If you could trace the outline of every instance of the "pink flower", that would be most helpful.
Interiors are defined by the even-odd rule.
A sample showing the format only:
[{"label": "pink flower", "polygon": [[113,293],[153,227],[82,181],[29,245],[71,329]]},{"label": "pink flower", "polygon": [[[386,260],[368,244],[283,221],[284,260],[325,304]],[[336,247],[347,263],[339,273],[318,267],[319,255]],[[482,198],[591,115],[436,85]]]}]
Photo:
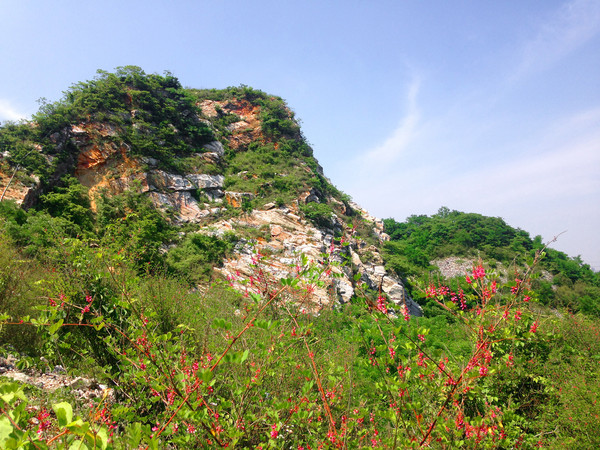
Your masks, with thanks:
[{"label": "pink flower", "polygon": [[482,265],[478,265],[478,266],[473,268],[473,275],[474,279],[478,279],[486,277],[485,276],[485,271]]},{"label": "pink flower", "polygon": [[484,366],[482,366],[481,368],[480,366],[479,373],[481,377],[486,376],[488,373],[488,368]]},{"label": "pink flower", "polygon": [[274,423],[271,427],[271,431],[270,435],[272,439],[273,439],[277,438],[279,433],[277,429],[277,425],[275,424]]},{"label": "pink flower", "polygon": [[37,433],[39,437],[43,432],[49,428],[50,428],[51,422],[48,420],[46,420],[50,415],[46,409],[44,407],[37,416],[39,423]]},{"label": "pink flower", "polygon": [[532,333],[535,333],[537,329],[538,325],[538,323],[536,320],[531,326],[529,331]]}]

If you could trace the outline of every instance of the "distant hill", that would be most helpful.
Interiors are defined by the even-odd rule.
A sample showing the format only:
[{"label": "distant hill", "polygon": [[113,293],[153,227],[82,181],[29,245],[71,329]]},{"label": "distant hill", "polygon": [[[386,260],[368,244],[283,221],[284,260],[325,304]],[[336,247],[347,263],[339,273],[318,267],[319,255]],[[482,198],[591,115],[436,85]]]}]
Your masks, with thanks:
[{"label": "distant hill", "polygon": [[[535,270],[534,288],[541,303],[551,307],[563,307],[575,312],[581,311],[596,316],[600,316],[600,274],[594,271],[578,257],[570,257],[564,253],[545,246],[540,235],[532,238],[526,231],[510,227],[501,218],[489,217],[474,213],[465,213],[442,207],[434,216],[414,215],[401,222],[391,219],[384,219],[385,231],[392,239],[385,243],[383,253],[389,267],[405,278],[412,276],[424,278],[435,276],[441,262],[450,257],[458,257],[468,261],[481,260],[488,263],[504,277],[514,277],[514,268],[528,266],[537,252],[544,250],[544,256]],[[465,271],[459,275],[464,278]]]}]

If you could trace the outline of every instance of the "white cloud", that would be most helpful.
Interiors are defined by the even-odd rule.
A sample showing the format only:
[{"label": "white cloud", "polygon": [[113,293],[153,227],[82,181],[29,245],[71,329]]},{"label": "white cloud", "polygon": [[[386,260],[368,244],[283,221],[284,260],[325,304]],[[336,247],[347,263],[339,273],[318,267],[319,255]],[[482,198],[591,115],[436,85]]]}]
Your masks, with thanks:
[{"label": "white cloud", "polygon": [[540,25],[534,37],[524,45],[521,54],[521,61],[512,77],[513,82],[533,72],[544,70],[571,52],[587,42],[600,31],[600,3],[596,0],[573,0],[566,3],[548,20]]},{"label": "white cloud", "polygon": [[404,151],[414,139],[417,126],[420,118],[420,114],[417,105],[417,98],[420,87],[420,81],[416,77],[409,86],[406,99],[407,111],[397,127],[390,136],[380,145],[366,152],[361,158],[363,162],[381,164],[395,161]]},{"label": "white cloud", "polygon": [[13,121],[17,121],[25,118],[25,115],[18,112],[15,108],[11,106],[10,102],[6,100],[0,99],[0,121],[4,121],[8,120]]}]

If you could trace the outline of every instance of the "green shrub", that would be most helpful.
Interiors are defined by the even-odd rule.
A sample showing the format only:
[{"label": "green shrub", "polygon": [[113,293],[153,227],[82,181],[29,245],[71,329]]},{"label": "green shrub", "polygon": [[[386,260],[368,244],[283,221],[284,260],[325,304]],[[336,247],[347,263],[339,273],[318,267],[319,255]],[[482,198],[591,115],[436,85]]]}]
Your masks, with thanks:
[{"label": "green shrub", "polygon": [[312,202],[307,204],[300,207],[300,209],[303,213],[307,219],[314,223],[315,225],[325,227],[331,227],[333,210],[329,205],[325,203],[320,203]]},{"label": "green shrub", "polygon": [[172,270],[194,282],[208,279],[212,272],[213,267],[221,264],[225,255],[231,251],[236,241],[235,235],[232,234],[226,235],[223,240],[215,236],[211,236],[197,233],[188,234],[180,244],[168,252],[167,257],[167,263]]}]

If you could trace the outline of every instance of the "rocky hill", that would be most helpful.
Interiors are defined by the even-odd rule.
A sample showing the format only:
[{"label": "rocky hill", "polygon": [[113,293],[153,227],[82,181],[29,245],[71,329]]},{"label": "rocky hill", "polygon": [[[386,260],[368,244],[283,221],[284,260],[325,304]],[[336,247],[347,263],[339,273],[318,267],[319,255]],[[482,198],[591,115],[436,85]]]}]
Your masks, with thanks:
[{"label": "rocky hill", "polygon": [[57,103],[44,103],[32,120],[0,126],[0,408],[0,448],[183,448],[599,448],[598,434],[600,278],[578,258],[569,258],[499,219],[441,208],[434,216],[410,216],[404,223],[374,218],[331,184],[321,169],[291,110],[282,99],[245,86],[216,90],[184,89],[173,75],[148,75],[136,67],[125,67],[72,86]]},{"label": "rocky hill", "polygon": [[[3,201],[13,201],[27,209],[43,209],[52,194],[68,188],[65,176],[75,177],[89,199],[88,216],[98,215],[98,204],[132,191],[147,197],[178,233],[160,242],[160,254],[167,254],[195,234],[221,239],[233,235],[234,247],[222,260],[213,262],[215,273],[234,284],[251,276],[256,255],[267,256],[265,266],[270,278],[284,278],[293,272],[301,255],[319,263],[331,248],[331,259],[341,263],[333,269],[338,273],[329,284],[315,288],[315,302],[324,305],[349,302],[357,285],[365,283],[372,291],[384,293],[396,306],[390,313],[402,313],[406,306],[412,315],[421,315],[421,308],[408,296],[400,279],[386,270],[381,253],[381,244],[388,239],[381,220],[374,218],[335,188],[324,175],[301,131],[292,111],[281,99],[244,86],[222,90],[184,89],[172,75],[147,75],[137,67],[125,67],[111,73],[101,72],[94,80],[74,85],[59,102],[44,105],[30,122],[5,125],[0,131],[0,188]],[[87,229],[92,237],[102,238],[110,224],[105,221]],[[65,212],[45,207],[54,216]]]}]

